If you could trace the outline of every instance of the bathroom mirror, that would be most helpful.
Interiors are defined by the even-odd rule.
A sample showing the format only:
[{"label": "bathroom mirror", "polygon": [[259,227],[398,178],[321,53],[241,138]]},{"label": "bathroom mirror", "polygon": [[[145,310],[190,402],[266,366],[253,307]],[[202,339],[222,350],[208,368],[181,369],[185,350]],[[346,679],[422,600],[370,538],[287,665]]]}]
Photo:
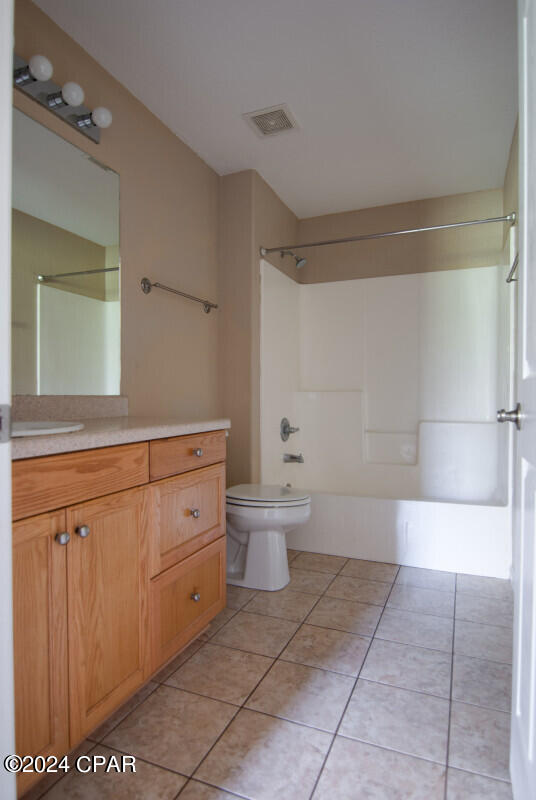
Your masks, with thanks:
[{"label": "bathroom mirror", "polygon": [[12,259],[12,394],[110,395],[120,393],[120,332],[119,175],[18,110],[13,110]]}]

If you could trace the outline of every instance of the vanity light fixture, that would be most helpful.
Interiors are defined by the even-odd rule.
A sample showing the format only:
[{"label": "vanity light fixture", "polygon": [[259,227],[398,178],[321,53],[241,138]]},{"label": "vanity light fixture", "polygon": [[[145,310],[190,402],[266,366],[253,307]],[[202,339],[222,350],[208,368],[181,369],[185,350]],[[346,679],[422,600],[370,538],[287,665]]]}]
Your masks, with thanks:
[{"label": "vanity light fixture", "polygon": [[53,110],[57,107],[64,105],[68,105],[78,107],[84,102],[85,96],[84,90],[75,82],[69,81],[62,87],[61,91],[49,94],[47,97],[47,103],[49,108]]},{"label": "vanity light fixture", "polygon": [[37,81],[48,81],[52,77],[53,71],[53,67],[49,59],[42,55],[33,55],[30,59],[28,63],[15,69],[14,74],[15,85],[19,88],[29,83]]},{"label": "vanity light fixture", "polygon": [[112,122],[112,112],[101,105],[92,110],[83,105],[85,97],[84,89],[73,81],[68,81],[61,87],[51,81],[53,67],[49,59],[42,55],[33,55],[28,62],[14,54],[14,86],[85,135],[96,143],[100,142],[100,129],[108,128]]},{"label": "vanity light fixture", "polygon": [[82,128],[94,125],[100,128],[108,128],[112,122],[112,113],[106,107],[97,107],[90,113],[79,116],[76,123],[78,127]]}]

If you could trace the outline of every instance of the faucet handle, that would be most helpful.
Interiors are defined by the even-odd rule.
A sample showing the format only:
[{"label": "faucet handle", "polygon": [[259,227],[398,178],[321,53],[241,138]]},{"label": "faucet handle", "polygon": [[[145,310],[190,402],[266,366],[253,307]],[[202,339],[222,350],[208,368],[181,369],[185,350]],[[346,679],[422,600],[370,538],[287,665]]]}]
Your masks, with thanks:
[{"label": "faucet handle", "polygon": [[280,434],[282,441],[287,441],[290,435],[299,431],[299,427],[292,427],[289,422],[288,418],[284,417],[281,421],[280,426]]}]

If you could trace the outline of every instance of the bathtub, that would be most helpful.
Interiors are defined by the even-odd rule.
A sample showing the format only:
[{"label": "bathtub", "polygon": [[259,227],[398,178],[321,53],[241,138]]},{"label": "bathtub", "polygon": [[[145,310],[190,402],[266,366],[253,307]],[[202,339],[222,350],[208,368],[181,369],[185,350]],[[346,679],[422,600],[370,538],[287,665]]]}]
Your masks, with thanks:
[{"label": "bathtub", "polygon": [[288,547],[295,549],[405,565],[501,578],[510,578],[512,555],[511,505],[478,504],[417,499],[387,499],[312,491],[311,520],[302,527],[286,535]]}]

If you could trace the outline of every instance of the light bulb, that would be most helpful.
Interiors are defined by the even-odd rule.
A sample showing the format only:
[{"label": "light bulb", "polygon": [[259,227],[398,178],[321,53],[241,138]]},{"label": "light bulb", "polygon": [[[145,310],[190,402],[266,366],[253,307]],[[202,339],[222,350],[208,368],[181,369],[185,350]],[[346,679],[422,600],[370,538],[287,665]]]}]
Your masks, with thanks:
[{"label": "light bulb", "polygon": [[71,106],[79,106],[83,103],[85,95],[83,89],[76,82],[69,81],[63,85],[61,93],[65,103]]},{"label": "light bulb", "polygon": [[48,81],[52,77],[53,71],[53,67],[49,59],[42,55],[33,55],[29,61],[29,66],[30,72],[33,78],[38,81]]},{"label": "light bulb", "polygon": [[111,125],[113,117],[111,111],[104,107],[98,107],[93,110],[91,115],[93,123],[97,126],[101,128],[107,128]]}]

